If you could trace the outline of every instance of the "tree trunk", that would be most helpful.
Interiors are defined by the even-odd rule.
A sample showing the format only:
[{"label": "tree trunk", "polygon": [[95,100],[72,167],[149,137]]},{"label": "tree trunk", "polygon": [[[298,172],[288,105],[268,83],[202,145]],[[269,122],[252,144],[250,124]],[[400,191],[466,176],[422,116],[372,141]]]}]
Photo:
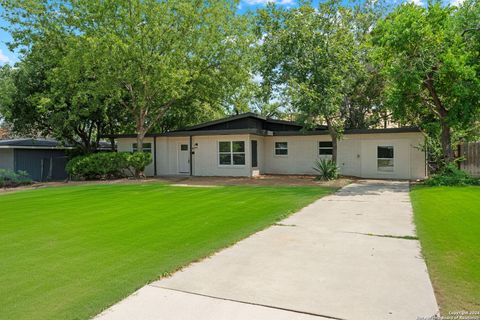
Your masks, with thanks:
[{"label": "tree trunk", "polygon": [[443,104],[438,95],[435,88],[433,78],[433,74],[429,74],[427,79],[423,82],[429,92],[436,110],[437,115],[438,114],[441,126],[441,137],[440,137],[443,155],[444,159],[447,164],[453,162],[454,158],[452,147],[451,134],[451,128],[448,122],[448,111]]},{"label": "tree trunk", "polygon": [[336,133],[335,135],[330,134],[332,139],[332,162],[337,163],[337,137]]},{"label": "tree trunk", "polygon": [[110,138],[110,143],[111,151],[114,152],[115,150],[115,140],[114,138]]},{"label": "tree trunk", "polygon": [[[138,121],[137,124],[137,152],[143,152],[143,143],[146,132],[143,121]],[[142,171],[135,169],[135,174],[136,178],[145,178],[145,175],[143,169]]]},{"label": "tree trunk", "polygon": [[326,119],[328,130],[332,140],[332,162],[337,163],[337,146],[338,134],[332,123],[331,119],[327,118]]},{"label": "tree trunk", "polygon": [[451,135],[451,129],[446,119],[445,118],[441,118],[440,120],[441,124],[441,144],[444,156],[445,161],[447,164],[453,162],[454,158],[452,146]]}]

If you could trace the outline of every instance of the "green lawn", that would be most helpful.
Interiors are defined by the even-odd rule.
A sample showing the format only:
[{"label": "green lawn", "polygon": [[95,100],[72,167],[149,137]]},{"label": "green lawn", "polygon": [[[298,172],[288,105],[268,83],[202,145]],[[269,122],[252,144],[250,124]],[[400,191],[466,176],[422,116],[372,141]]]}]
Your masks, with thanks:
[{"label": "green lawn", "polygon": [[448,311],[459,311],[463,310],[474,311],[480,311],[480,187],[417,187],[412,190],[411,194],[415,215],[415,221],[432,282],[435,288],[437,299],[440,305],[442,314],[446,315]]},{"label": "green lawn", "polygon": [[153,183],[148,184],[90,185],[50,188],[0,195],[0,319],[87,319],[151,281],[186,264],[209,255],[269,225],[333,190],[317,187],[262,187],[234,186],[209,188],[189,187],[177,187]]}]

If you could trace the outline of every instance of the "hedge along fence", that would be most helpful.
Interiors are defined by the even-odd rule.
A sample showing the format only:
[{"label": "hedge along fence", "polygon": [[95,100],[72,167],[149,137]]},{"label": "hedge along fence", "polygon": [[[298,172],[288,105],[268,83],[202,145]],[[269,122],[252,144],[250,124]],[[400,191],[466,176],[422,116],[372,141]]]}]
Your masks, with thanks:
[{"label": "hedge along fence", "polygon": [[66,167],[66,170],[70,177],[74,179],[84,179],[88,180],[95,179],[106,179],[119,178],[129,176],[138,176],[144,171],[146,166],[152,162],[152,158],[150,153],[136,152],[132,153],[126,152],[108,152],[102,153],[98,153],[76,157],[69,161]]}]

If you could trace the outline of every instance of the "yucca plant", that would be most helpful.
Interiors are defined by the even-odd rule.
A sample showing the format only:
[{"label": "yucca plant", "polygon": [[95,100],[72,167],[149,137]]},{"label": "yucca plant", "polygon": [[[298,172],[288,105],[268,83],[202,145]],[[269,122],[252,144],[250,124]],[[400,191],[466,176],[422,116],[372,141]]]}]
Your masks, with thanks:
[{"label": "yucca plant", "polygon": [[313,168],[313,169],[319,173],[317,177],[318,180],[333,180],[338,178],[338,168],[336,164],[336,163],[329,159],[317,159]]}]

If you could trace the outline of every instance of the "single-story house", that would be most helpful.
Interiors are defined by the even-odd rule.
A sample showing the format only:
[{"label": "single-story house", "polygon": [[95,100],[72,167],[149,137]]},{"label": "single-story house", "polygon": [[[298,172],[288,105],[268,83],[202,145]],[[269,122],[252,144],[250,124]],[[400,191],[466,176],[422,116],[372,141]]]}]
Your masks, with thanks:
[{"label": "single-story house", "polygon": [[61,180],[66,179],[68,175],[65,170],[66,163],[68,162],[68,157],[65,150],[73,148],[63,146],[58,142],[54,140],[44,139],[22,139],[0,140],[0,168],[16,171],[26,171],[34,181]]},{"label": "single-story house", "polygon": [[[331,137],[325,127],[319,127],[312,131],[304,131],[302,126],[294,122],[273,119],[252,113],[245,113],[171,132],[146,135],[143,146],[144,152],[152,152],[154,162],[145,169],[148,176],[167,175],[218,176],[239,176],[250,177],[262,174],[315,174],[313,167],[316,159],[331,157],[332,151]],[[426,177],[426,153],[419,148],[424,142],[425,138],[418,128],[387,128],[385,129],[358,129],[346,130],[338,145],[337,162],[342,175],[367,178],[396,179],[422,179]],[[121,134],[108,137],[117,139],[117,151],[135,151],[137,147],[136,134]]]}]

